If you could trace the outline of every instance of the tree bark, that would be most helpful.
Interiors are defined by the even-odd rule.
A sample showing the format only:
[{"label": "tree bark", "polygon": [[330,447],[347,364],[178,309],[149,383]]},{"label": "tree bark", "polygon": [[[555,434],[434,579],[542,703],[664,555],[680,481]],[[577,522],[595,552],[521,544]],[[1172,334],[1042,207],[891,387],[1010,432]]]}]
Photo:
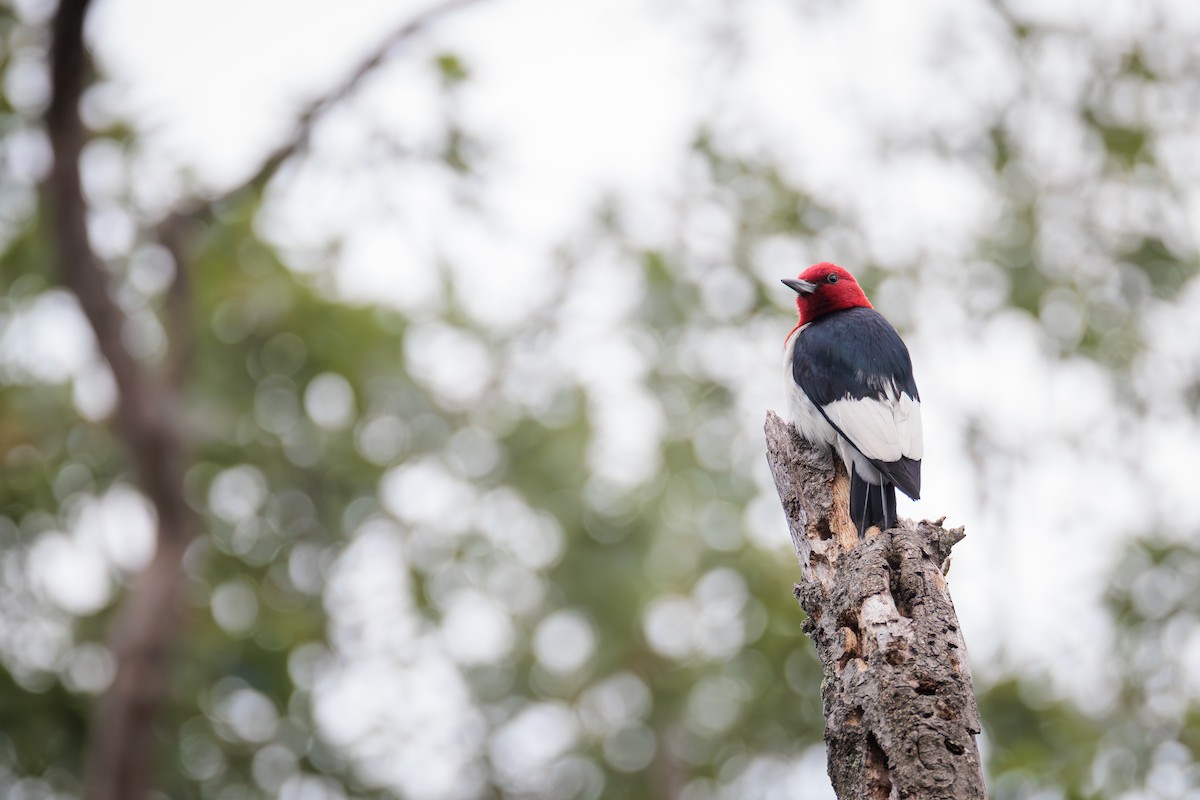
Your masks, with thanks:
[{"label": "tree bark", "polygon": [[914,523],[905,519],[888,532],[871,530],[861,543],[848,512],[849,482],[843,466],[828,450],[805,443],[790,425],[769,411],[766,422],[767,455],[804,578],[793,590],[808,617],[803,624],[825,668],[822,689],[829,776],[840,800],[982,800],[988,796],[975,737],[981,731],[965,645],[944,576],[952,546],[964,537],[963,528],[943,528],[942,521]]}]

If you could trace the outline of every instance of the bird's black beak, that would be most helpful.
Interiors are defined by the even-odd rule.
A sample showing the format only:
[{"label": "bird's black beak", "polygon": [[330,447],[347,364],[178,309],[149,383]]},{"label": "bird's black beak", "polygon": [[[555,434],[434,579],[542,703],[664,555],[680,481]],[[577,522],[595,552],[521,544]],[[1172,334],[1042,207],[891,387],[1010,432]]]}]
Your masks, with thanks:
[{"label": "bird's black beak", "polygon": [[781,283],[790,288],[799,294],[811,294],[817,290],[818,284],[803,280],[797,279],[786,278],[781,280]]}]

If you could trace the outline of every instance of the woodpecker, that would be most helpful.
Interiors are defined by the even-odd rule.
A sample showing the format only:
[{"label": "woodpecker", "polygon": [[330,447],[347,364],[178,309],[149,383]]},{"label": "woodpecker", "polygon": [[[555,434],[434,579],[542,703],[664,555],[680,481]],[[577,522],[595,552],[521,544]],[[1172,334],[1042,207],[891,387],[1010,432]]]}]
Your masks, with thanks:
[{"label": "woodpecker", "polygon": [[827,261],[809,267],[795,279],[782,279],[782,283],[795,291],[799,320],[786,339],[784,367],[788,412],[792,423],[802,437],[813,444],[831,446],[843,460],[850,478],[850,512],[861,538],[872,525],[886,531],[896,523],[896,487],[915,500],[919,498],[922,433],[919,396],[908,351],[895,329],[873,307],[850,272]]}]

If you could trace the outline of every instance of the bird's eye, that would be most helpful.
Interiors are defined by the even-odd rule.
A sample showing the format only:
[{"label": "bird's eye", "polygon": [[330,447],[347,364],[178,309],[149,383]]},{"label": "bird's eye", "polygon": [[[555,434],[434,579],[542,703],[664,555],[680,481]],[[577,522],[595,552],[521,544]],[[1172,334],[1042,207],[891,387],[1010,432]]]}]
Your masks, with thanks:
[{"label": "bird's eye", "polygon": [[836,273],[832,273],[827,276],[827,282],[831,284],[837,283],[839,279],[838,275]]}]

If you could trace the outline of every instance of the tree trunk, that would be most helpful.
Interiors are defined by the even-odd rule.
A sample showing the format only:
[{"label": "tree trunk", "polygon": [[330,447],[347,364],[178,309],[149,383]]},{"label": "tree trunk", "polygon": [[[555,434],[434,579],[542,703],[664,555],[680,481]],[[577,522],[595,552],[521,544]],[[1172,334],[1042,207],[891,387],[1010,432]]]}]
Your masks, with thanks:
[{"label": "tree trunk", "polygon": [[80,162],[89,135],[78,108],[92,74],[84,33],[91,0],[60,0],[53,20],[50,53],[51,96],[44,120],[55,165],[43,187],[60,279],[75,296],[96,337],[98,349],[112,371],[118,392],[115,425],[126,446],[139,486],[154,505],[158,518],[156,552],[150,564],[134,580],[109,631],[108,644],[116,659],[116,676],[91,718],[84,791],[89,800],[140,800],[151,793],[155,768],[155,721],[170,688],[172,657],[185,621],[182,559],[189,543],[203,533],[203,521],[185,500],[184,477],[189,460],[188,443],[179,418],[193,344],[187,260],[189,226],[211,219],[213,210],[248,190],[260,188],[291,158],[303,150],[315,125],[330,109],[353,94],[399,48],[444,17],[475,4],[480,0],[448,0],[420,11],[383,40],[342,83],[313,101],[297,120],[293,134],[268,156],[255,174],[218,197],[186,203],[160,223],[157,236],[176,261],[176,275],[168,296],[168,361],[160,369],[136,360],[121,339],[129,319],[110,294],[108,272],[90,243],[87,226],[89,210],[81,183]]},{"label": "tree trunk", "polygon": [[803,624],[825,668],[822,689],[829,776],[840,800],[978,800],[988,797],[975,737],[980,731],[979,714],[973,692],[965,645],[943,574],[953,545],[965,537],[962,528],[946,529],[940,521],[901,524],[860,541],[848,512],[849,482],[842,464],[826,449],[807,444],[775,413],[768,413],[765,428],[769,461],[804,578],[793,590],[808,616]]},{"label": "tree trunk", "polygon": [[[86,760],[85,795],[92,800],[139,800],[148,794],[153,780],[155,717],[168,692],[171,657],[183,619],[181,560],[187,545],[200,532],[201,522],[184,498],[183,478],[187,461],[185,439],[178,423],[182,374],[171,381],[131,356],[121,338],[128,318],[110,296],[107,272],[90,244],[87,228],[88,211],[81,184],[80,159],[88,135],[78,110],[90,66],[83,35],[89,0],[61,0],[54,20],[51,56],[52,98],[46,113],[46,127],[54,155],[54,166],[45,187],[61,281],[74,293],[95,334],[98,349],[112,371],[118,390],[116,424],[140,487],[153,504],[157,515],[156,551],[150,564],[140,573],[122,603],[107,640],[116,660],[116,677],[92,716]],[[174,350],[188,343],[171,341]]]}]

